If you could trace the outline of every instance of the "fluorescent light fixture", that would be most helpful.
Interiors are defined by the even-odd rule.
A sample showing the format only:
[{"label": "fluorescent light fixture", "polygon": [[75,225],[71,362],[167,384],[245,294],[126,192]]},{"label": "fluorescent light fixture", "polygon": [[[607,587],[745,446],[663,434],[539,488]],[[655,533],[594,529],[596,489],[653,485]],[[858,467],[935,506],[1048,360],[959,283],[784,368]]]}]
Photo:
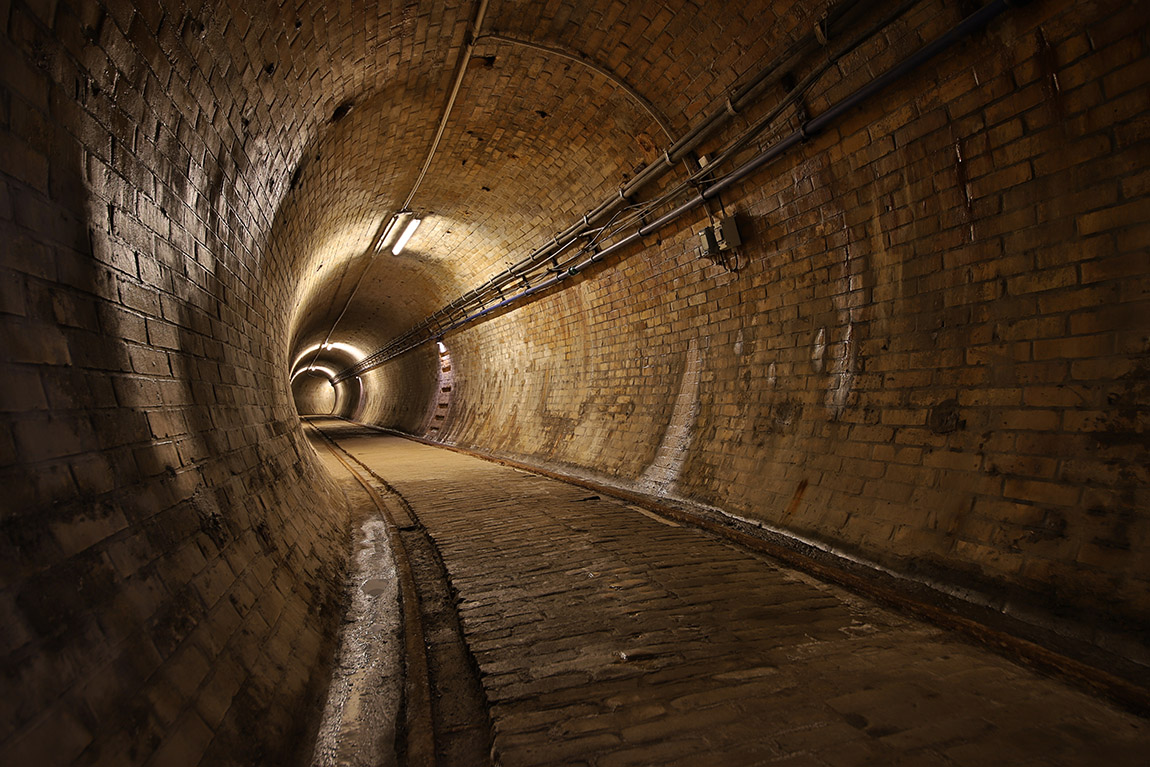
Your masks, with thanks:
[{"label": "fluorescent light fixture", "polygon": [[377,242],[374,250],[378,253],[391,246],[396,240],[400,233],[405,231],[405,227],[410,226],[409,222],[413,219],[413,213],[407,209],[394,214],[384,229]]},{"label": "fluorescent light fixture", "polygon": [[414,234],[422,220],[414,217],[409,220],[406,227],[393,247],[392,250],[393,255],[399,255]]},{"label": "fluorescent light fixture", "polygon": [[301,351],[294,360],[292,364],[292,371],[296,370],[305,357],[311,355],[321,348],[325,350],[337,350],[346,353],[352,357],[355,364],[361,361],[366,355],[359,349],[352,345],[340,342],[333,342],[324,344],[314,344]]},{"label": "fluorescent light fixture", "polygon": [[344,352],[352,356],[355,362],[359,362],[366,355],[356,347],[352,345],[340,342],[333,342],[322,345],[325,350],[336,350]]},{"label": "fluorescent light fixture", "polygon": [[379,252],[382,251],[388,242],[396,228],[398,217],[393,215],[392,217],[376,243],[375,252]]}]

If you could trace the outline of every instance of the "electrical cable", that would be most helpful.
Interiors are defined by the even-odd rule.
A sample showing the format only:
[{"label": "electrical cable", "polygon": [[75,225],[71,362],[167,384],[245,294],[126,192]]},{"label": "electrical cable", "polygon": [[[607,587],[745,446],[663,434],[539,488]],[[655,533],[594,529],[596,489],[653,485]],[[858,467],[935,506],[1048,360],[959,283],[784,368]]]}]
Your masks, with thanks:
[{"label": "electrical cable", "polygon": [[[488,6],[489,0],[479,0],[475,15],[460,53],[452,88],[437,127],[437,130],[419,173],[404,202],[401,211],[407,211],[423,180],[432,162],[437,151],[463,81],[471,56],[474,51]],[[332,336],[345,314],[374,261],[379,241],[384,235],[382,228],[388,224],[382,221],[369,247],[368,262],[357,280],[342,309],[326,335],[324,342],[317,348],[311,364],[315,365],[321,352],[330,342]]]},{"label": "electrical cable", "polygon": [[[653,222],[641,226],[633,232],[567,270],[573,274],[657,230],[688,210],[704,203],[781,153],[820,132],[833,120],[962,37],[983,26],[1010,5],[1010,0],[995,0],[869,82],[813,119],[801,120],[799,129],[722,177],[715,177],[716,169],[757,137],[789,106],[810,90],[820,77],[843,57],[883,29],[916,4],[918,0],[908,0],[845,44],[798,84],[769,113],[771,120],[761,119],[740,134],[721,151],[719,158],[651,200],[614,211],[611,219],[592,236],[591,244],[595,246],[620,229],[642,220],[649,212],[671,204],[686,189],[709,179],[712,183]],[[333,381],[338,381],[374,366],[386,357],[391,358],[430,339],[406,343],[429,325],[430,317],[363,361],[340,373]],[[451,324],[445,329],[437,323],[437,337],[515,301],[553,286],[570,275],[563,272]],[[572,239],[561,244],[556,252],[538,251],[502,273],[499,285],[505,285],[504,276],[511,280],[533,276],[543,259],[555,256],[571,245]],[[458,300],[450,305],[452,317],[462,308]],[[577,254],[564,261],[563,265],[578,261]],[[589,214],[582,217],[585,226],[590,218]],[[431,317],[442,316],[443,309]],[[471,294],[486,288],[482,286]]]}]

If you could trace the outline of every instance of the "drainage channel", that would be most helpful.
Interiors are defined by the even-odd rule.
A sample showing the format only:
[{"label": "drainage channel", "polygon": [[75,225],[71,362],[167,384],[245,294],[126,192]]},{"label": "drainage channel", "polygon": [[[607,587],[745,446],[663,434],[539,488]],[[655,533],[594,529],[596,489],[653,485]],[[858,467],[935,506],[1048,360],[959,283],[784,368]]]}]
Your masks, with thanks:
[{"label": "drainage channel", "polygon": [[438,550],[408,502],[381,477],[315,424],[308,424],[320,434],[332,452],[371,497],[388,527],[388,538],[397,573],[404,639],[405,671],[403,689],[403,709],[395,743],[399,766],[407,767],[464,767],[492,765],[492,728],[485,696],[480,683],[477,666],[464,640],[456,606],[458,602]]}]

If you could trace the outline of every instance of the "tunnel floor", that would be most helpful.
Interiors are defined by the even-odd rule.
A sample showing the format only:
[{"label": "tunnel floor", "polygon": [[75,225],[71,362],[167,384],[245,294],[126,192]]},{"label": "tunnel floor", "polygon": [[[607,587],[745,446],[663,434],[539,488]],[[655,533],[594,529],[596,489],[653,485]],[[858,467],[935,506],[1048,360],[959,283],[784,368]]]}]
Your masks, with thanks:
[{"label": "tunnel floor", "polygon": [[[311,421],[353,458],[385,480],[429,541],[457,599],[458,632],[472,658],[492,736],[496,764],[506,765],[927,765],[1143,765],[1150,750],[1150,722],[952,634],[782,566],[755,552],[576,486],[332,419]],[[483,763],[479,740],[456,741],[456,755],[438,763]],[[432,682],[432,698],[457,695]]]}]

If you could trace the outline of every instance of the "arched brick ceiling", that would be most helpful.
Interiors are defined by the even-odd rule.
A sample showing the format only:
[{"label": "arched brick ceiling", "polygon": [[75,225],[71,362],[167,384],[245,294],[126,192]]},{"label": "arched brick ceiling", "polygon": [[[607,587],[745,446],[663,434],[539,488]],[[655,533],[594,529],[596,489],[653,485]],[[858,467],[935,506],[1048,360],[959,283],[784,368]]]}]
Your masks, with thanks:
[{"label": "arched brick ceiling", "polygon": [[[742,74],[762,66],[781,41],[803,30],[819,7],[789,2],[731,3],[627,3],[610,0],[551,3],[492,0],[454,107],[433,161],[410,206],[425,222],[403,254],[368,254],[378,226],[403,205],[433,139],[477,3],[395,2],[357,28],[363,11],[301,7],[302,31],[315,37],[308,62],[296,61],[289,72],[304,84],[326,83],[322,118],[296,169],[272,230],[272,244],[296,275],[288,360],[327,338],[371,352],[449,301],[522,258],[616,190],[641,167],[658,157],[671,141],[647,108],[601,72],[607,70],[638,92],[678,136],[716,103]],[[505,40],[525,40],[564,52],[566,56]],[[331,119],[339,104],[352,105],[347,114]],[[347,365],[337,352],[328,362]],[[601,71],[573,59],[592,61]]]}]

